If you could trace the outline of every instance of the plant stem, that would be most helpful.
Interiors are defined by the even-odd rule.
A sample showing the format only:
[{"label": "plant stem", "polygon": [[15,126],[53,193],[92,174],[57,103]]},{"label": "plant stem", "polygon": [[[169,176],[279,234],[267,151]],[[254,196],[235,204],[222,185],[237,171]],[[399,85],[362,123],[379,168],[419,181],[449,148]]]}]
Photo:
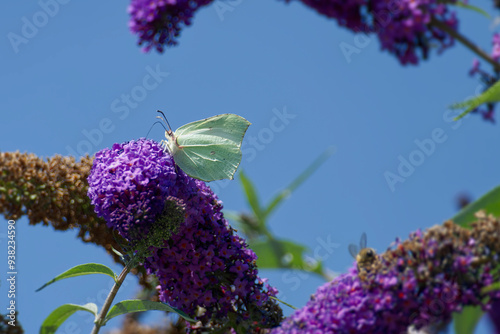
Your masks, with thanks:
[{"label": "plant stem", "polygon": [[457,31],[452,28],[444,23],[432,17],[430,23],[430,25],[435,27],[447,33],[482,58],[493,66],[495,71],[500,71],[500,64],[494,60],[483,50]]},{"label": "plant stem", "polygon": [[98,334],[99,331],[111,305],[115,297],[125,278],[132,268],[131,264],[127,263],[123,269],[107,297],[101,310],[96,320],[91,334]]}]

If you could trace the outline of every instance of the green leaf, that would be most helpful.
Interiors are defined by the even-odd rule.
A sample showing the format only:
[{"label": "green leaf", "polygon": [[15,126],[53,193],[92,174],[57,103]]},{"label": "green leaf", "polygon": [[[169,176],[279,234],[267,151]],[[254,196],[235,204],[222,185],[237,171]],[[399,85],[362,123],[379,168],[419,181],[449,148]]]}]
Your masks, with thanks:
[{"label": "green leaf", "polygon": [[500,282],[496,282],[492,284],[483,288],[481,291],[482,294],[487,294],[487,293],[495,291],[500,290]]},{"label": "green leaf", "polygon": [[455,334],[473,334],[476,326],[480,319],[483,314],[480,306],[467,306],[463,308],[462,312],[458,314],[456,313],[453,315],[454,323]]},{"label": "green leaf", "polygon": [[491,16],[484,10],[480,8],[479,7],[464,3],[465,2],[457,2],[455,3],[449,3],[452,5],[474,11],[484,16],[488,19],[491,19]]},{"label": "green leaf", "polygon": [[184,312],[176,308],[160,302],[155,302],[147,300],[124,300],[114,305],[110,310],[107,315],[105,319],[105,323],[111,319],[117,316],[129,313],[137,312],[141,312],[151,310],[158,310],[162,311],[175,313],[177,314],[189,322],[194,323],[198,321],[190,317]]},{"label": "green leaf", "polygon": [[41,326],[39,333],[42,334],[50,334],[55,333],[62,323],[73,314],[77,311],[81,310],[86,311],[92,313],[97,318],[98,307],[93,303],[89,303],[84,305],[69,304],[65,304],[55,309],[44,321]]},{"label": "green leaf", "polygon": [[86,264],[78,265],[62,273],[43,285],[43,286],[36,290],[37,292],[41,290],[47,286],[57,281],[67,278],[80,276],[84,275],[95,274],[104,274],[109,276],[115,279],[115,275],[113,271],[108,267],[104,265],[95,263],[90,263]]},{"label": "green leaf", "polygon": [[253,184],[243,171],[242,169],[240,172],[240,181],[242,185],[247,198],[247,200],[255,215],[259,221],[262,225],[264,222],[261,220],[262,216],[262,210],[258,198],[257,193]]},{"label": "green leaf", "polygon": [[328,158],[336,152],[336,148],[332,146],[324,151],[315,161],[294,180],[292,182],[290,185],[275,196],[265,210],[263,218],[266,219],[277,207],[283,200],[290,196],[293,191],[298,187],[314,173]]},{"label": "green leaf", "polygon": [[238,212],[224,210],[224,217],[227,219],[232,221],[236,223],[237,230],[242,232],[248,239],[253,239],[256,235],[259,236],[261,235],[261,230],[258,222],[253,214],[238,213]]},{"label": "green leaf", "polygon": [[242,224],[243,222],[243,221],[240,215],[237,211],[224,210],[223,212],[224,216],[227,220],[231,220],[237,222],[238,224]]},{"label": "green leaf", "polygon": [[[289,268],[313,272],[321,275],[322,265],[319,261],[317,266],[312,267],[304,261],[304,255],[307,249],[305,246],[286,240],[268,240],[264,241],[250,242],[250,248],[258,255],[257,264],[258,268]],[[283,254],[285,258],[280,258],[278,254]],[[277,247],[281,248],[277,252]]]},{"label": "green leaf", "polygon": [[464,108],[467,109],[458,116],[454,118],[455,121],[460,119],[469,113],[469,112],[483,104],[488,103],[492,103],[500,101],[500,81],[497,82],[480,95],[471,99],[467,100],[463,102],[457,103],[450,106],[451,109],[462,109]]},{"label": "green leaf", "polygon": [[463,208],[458,214],[451,219],[457,224],[466,227],[476,220],[477,220],[474,215],[477,211],[481,210],[485,210],[487,214],[492,214],[498,217],[500,216],[500,186],[495,188],[477,200]]},{"label": "green leaf", "polygon": [[260,268],[289,268],[293,266],[296,268],[299,266],[304,265],[303,258],[303,254],[306,250],[306,247],[296,244],[292,241],[280,240],[273,240],[282,250],[283,254],[290,259],[289,265],[286,265],[286,261],[284,261],[278,257],[277,253],[273,247],[272,242],[267,240],[263,241],[251,242],[249,246],[258,256],[257,265]]}]

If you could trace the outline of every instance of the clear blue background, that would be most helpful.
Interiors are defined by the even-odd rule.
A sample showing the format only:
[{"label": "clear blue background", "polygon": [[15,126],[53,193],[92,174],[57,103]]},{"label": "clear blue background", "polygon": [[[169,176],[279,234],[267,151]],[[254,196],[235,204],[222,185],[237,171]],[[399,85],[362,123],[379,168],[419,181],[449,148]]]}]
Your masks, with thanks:
[{"label": "clear blue background", "polygon": [[[213,5],[197,12],[192,26],[183,30],[179,47],[169,49],[162,55],[141,53],[127,27],[126,3],[72,1],[60,5],[57,13],[15,52],[8,38],[9,33],[21,34],[24,16],[30,21],[43,9],[37,1],[12,2],[0,11],[1,99],[0,151],[32,152],[40,156],[67,155],[72,150],[92,153],[116,143],[145,136],[155,119],[157,108],[165,111],[174,129],[188,122],[222,113],[238,113],[252,122],[246,137],[258,138],[259,151],[247,141],[241,166],[256,184],[262,199],[266,201],[285,186],[324,150],[333,144],[337,152],[301,187],[284,204],[271,220],[272,230],[281,237],[303,243],[313,250],[328,238],[337,246],[325,261],[326,266],[335,272],[344,272],[354,262],[347,250],[348,243],[357,243],[362,232],[366,232],[370,246],[382,251],[397,237],[406,237],[411,231],[441,223],[456,213],[455,197],[465,190],[475,199],[500,183],[498,144],[500,137],[498,127],[483,121],[477,116],[469,117],[458,126],[451,123],[445,106],[475,94],[479,83],[467,76],[474,55],[460,44],[416,67],[402,67],[395,58],[380,50],[379,42],[374,36],[347,61],[339,46],[343,42],[355,46],[354,35],[297,2],[287,5],[283,1],[243,0],[230,3],[232,10],[219,16]],[[55,233],[51,227],[29,226],[25,218],[17,222],[18,267],[17,300],[20,320],[28,333],[35,333],[49,312],[63,303],[83,303],[94,301],[101,305],[111,283],[107,277],[83,277],[66,280],[35,294],[35,289],[68,267],[87,262],[102,262],[119,271],[102,249],[75,240],[76,232]],[[296,306],[302,306],[323,281],[317,277],[286,271],[261,270],[261,274],[280,290],[282,298]],[[414,141],[428,139],[435,128],[441,128],[446,137],[413,173],[391,191],[384,177],[386,171],[397,172],[400,155],[406,158],[418,148]],[[139,93],[148,69],[157,67],[168,75],[124,116],[113,111],[112,103],[124,94]],[[492,31],[491,22],[478,14],[459,10],[460,30],[490,52]],[[247,210],[239,182],[212,184],[227,210]],[[88,316],[73,315],[59,333],[88,333],[92,327]],[[109,119],[114,129],[85,148],[85,131],[94,133],[103,119]],[[296,116],[279,131],[270,131],[275,109],[284,110]],[[132,298],[139,289],[135,277],[130,276],[116,299]],[[1,256],[1,311],[6,305],[5,256]],[[164,131],[156,125],[149,136],[161,141]],[[488,334],[491,330],[484,320],[477,332]],[[120,326],[122,318],[118,318],[107,328]]]}]

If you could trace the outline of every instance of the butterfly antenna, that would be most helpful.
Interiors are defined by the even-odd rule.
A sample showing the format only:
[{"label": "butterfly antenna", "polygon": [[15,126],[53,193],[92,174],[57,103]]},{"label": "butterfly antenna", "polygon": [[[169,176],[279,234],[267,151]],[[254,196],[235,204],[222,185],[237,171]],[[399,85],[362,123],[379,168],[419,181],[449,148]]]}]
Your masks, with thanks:
[{"label": "butterfly antenna", "polygon": [[163,120],[167,125],[169,129],[170,132],[172,132],[172,129],[168,121],[168,120],[163,112],[159,110],[156,111],[160,113],[163,115],[163,118],[162,118],[158,116],[158,118]]},{"label": "butterfly antenna", "polygon": [[147,139],[148,136],[155,124],[159,124],[166,130],[164,131],[168,131],[165,127],[163,123],[159,121],[156,121],[150,128],[146,136]]}]

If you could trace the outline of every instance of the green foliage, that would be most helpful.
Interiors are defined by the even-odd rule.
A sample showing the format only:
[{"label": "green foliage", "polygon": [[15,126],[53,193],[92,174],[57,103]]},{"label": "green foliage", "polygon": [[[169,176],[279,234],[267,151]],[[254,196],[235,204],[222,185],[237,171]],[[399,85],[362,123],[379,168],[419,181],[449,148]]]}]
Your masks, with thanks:
[{"label": "green foliage", "polygon": [[451,219],[457,224],[461,226],[466,227],[476,220],[474,214],[480,210],[485,210],[487,214],[492,214],[497,217],[500,217],[500,186],[498,186],[477,200],[463,208],[460,212]]},{"label": "green foliage", "polygon": [[116,304],[111,308],[106,317],[104,323],[117,316],[129,313],[140,312],[151,310],[156,310],[168,312],[172,312],[177,314],[189,322],[195,323],[197,320],[190,318],[187,314],[180,310],[176,308],[160,302],[156,302],[145,300],[125,300]]},{"label": "green foliage", "polygon": [[332,155],[336,152],[336,148],[332,146],[328,148],[305,170],[286,188],[277,194],[270,202],[264,211],[264,219],[267,219],[272,212],[287,198],[291,195],[292,192],[296,189],[304,182]]},{"label": "green foliage", "polygon": [[464,307],[461,313],[456,313],[453,315],[455,334],[473,334],[476,326],[483,314],[481,307],[477,306],[468,306]]},{"label": "green foliage", "polygon": [[75,277],[84,275],[97,274],[103,274],[107,275],[111,277],[115,280],[116,276],[112,270],[108,267],[104,265],[95,263],[89,263],[87,264],[78,265],[62,273],[43,285],[43,286],[36,290],[37,292],[41,290],[47,286],[57,281],[67,278]]},{"label": "green foliage", "polygon": [[458,116],[453,120],[458,120],[465,116],[470,112],[476,108],[483,104],[490,103],[494,103],[500,101],[500,81],[498,81],[484,92],[480,95],[471,99],[467,100],[463,102],[457,103],[450,106],[451,109],[461,109],[465,108],[465,110]]},{"label": "green foliage", "polygon": [[92,313],[96,318],[98,309],[94,303],[90,303],[83,305],[69,304],[65,304],[55,309],[44,321],[41,326],[39,333],[42,334],[50,334],[55,333],[62,323],[73,314],[77,311],[81,310],[86,311]]},{"label": "green foliage", "polygon": [[251,214],[229,212],[225,212],[226,217],[237,222],[240,230],[247,236],[250,246],[258,256],[257,264],[259,268],[288,268],[302,270],[312,272],[322,276],[326,279],[330,278],[323,270],[322,262],[317,262],[313,264],[307,263],[304,259],[307,247],[290,241],[276,239],[268,228],[268,221],[270,216],[280,205],[330,157],[335,151],[335,147],[330,147],[321,154],[315,161],[284,189],[272,198],[267,205],[261,205],[256,189],[252,182],[242,170],[240,173],[240,179],[248,204],[252,211]]},{"label": "green foliage", "polygon": [[[266,241],[262,241],[250,242],[250,248],[257,254],[266,254],[266,256],[259,256],[257,260],[257,264],[259,268],[281,268],[283,267],[313,272],[321,275],[323,268],[321,262],[316,262],[313,266],[305,261],[304,260],[304,256],[307,249],[305,246],[297,244],[291,241],[274,239],[272,242]],[[282,253],[284,254],[283,258],[278,258],[275,254]],[[280,250],[276,251],[276,247],[280,247]]]},{"label": "green foliage", "polygon": [[482,289],[481,293],[487,293],[495,291],[500,290],[500,282],[496,282]]},{"label": "green foliage", "polygon": [[246,196],[247,201],[251,208],[255,217],[256,217],[259,224],[264,222],[263,211],[261,208],[255,187],[251,181],[242,170],[240,173],[240,181]]}]

